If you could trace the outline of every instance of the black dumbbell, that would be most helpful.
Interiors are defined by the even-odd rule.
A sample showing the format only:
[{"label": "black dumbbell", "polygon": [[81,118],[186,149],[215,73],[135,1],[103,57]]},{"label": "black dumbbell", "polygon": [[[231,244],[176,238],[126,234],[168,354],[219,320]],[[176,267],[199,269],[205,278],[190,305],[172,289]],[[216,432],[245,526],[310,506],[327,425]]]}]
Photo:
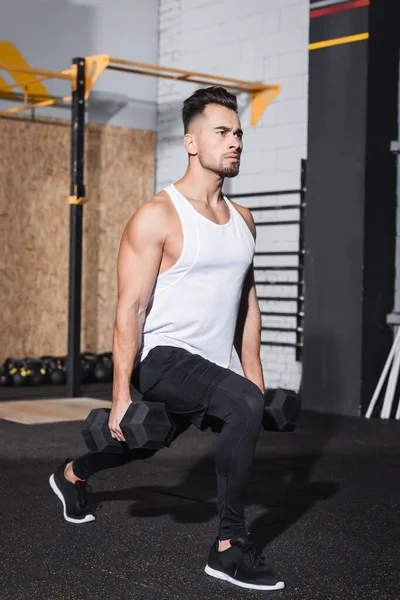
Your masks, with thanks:
[{"label": "black dumbbell", "polygon": [[263,426],[265,430],[280,432],[291,432],[295,430],[301,407],[299,395],[295,391],[281,388],[275,389],[267,389],[264,396],[265,400],[265,404],[263,420]]},{"label": "black dumbbell", "polygon": [[[298,394],[292,390],[279,389],[267,389],[264,395],[264,413],[262,423],[265,430],[277,432],[290,432],[295,430],[300,410],[300,400]],[[206,415],[203,424],[202,429],[209,428],[212,432],[219,433],[222,429],[223,422],[220,419]]]},{"label": "black dumbbell", "polygon": [[[139,448],[154,449],[160,449],[168,444],[174,431],[174,427],[166,411],[163,403],[143,400],[131,403],[121,421],[120,426],[125,438],[127,446],[131,449]],[[108,425],[110,409],[94,409],[89,413],[82,430],[82,435],[90,452],[100,452],[122,454],[123,450],[123,445],[112,437]]]}]

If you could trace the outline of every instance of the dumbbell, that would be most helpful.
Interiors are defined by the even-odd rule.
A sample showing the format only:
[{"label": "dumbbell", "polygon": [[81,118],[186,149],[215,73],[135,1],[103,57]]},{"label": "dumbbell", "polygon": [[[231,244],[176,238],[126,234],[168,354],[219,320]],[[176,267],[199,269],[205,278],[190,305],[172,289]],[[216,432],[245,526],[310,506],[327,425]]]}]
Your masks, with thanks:
[{"label": "dumbbell", "polygon": [[[120,423],[128,448],[133,449],[141,448],[152,449],[160,449],[167,445],[171,439],[175,428],[166,411],[163,403],[141,400],[130,404]],[[82,430],[82,436],[90,452],[94,453],[99,452],[119,454],[123,454],[123,445],[112,437],[108,425],[110,409],[94,409],[89,413]]]},{"label": "dumbbell", "polygon": [[[292,390],[279,388],[277,389],[267,389],[264,395],[264,411],[262,423],[264,429],[268,431],[281,432],[290,432],[295,430],[300,410],[300,400],[298,394]],[[222,428],[222,420],[206,415],[204,420],[202,429],[209,429],[213,432],[219,433]]]},{"label": "dumbbell", "polygon": [[285,432],[291,432],[295,430],[301,407],[299,395],[295,391],[281,388],[275,389],[267,389],[264,396],[265,402],[263,421],[263,428],[268,431]]}]

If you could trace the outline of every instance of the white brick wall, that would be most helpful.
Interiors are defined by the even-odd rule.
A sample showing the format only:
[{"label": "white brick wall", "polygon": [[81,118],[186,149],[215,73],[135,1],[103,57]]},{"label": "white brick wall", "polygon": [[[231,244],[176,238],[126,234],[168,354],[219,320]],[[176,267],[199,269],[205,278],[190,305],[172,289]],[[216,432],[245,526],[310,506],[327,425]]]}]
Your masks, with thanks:
[{"label": "white brick wall", "polygon": [[[159,47],[159,64],[224,76],[280,84],[282,89],[281,94],[266,110],[255,128],[249,126],[249,107],[248,96],[238,96],[240,116],[244,130],[244,150],[240,176],[225,183],[226,194],[298,188],[300,184],[300,158],[306,158],[308,85],[308,47],[309,0],[182,0],[160,0]],[[187,164],[182,142],[183,129],[180,114],[182,102],[197,86],[193,84],[178,83],[160,79],[158,83],[158,108],[156,190],[160,189],[182,176]],[[299,387],[301,367],[295,360],[294,348],[262,346],[261,351],[267,386]],[[296,250],[298,245],[298,226],[258,228],[258,251]],[[263,311],[296,312],[296,287],[274,286],[264,283],[257,286],[258,294],[270,296],[293,296],[294,300],[285,302],[267,301],[260,302]],[[259,281],[296,281],[297,274],[293,271],[258,272],[256,276]],[[268,258],[257,257],[256,265],[297,265],[295,257]],[[280,327],[295,326],[295,319],[283,317],[263,317],[263,324]],[[294,333],[263,332],[263,339],[286,341],[294,341]],[[292,214],[275,212],[270,214],[254,213],[255,218],[283,220],[297,217],[297,212]],[[278,199],[268,197],[241,202],[249,206],[274,204]],[[292,196],[280,196],[279,200],[283,204],[299,200]]]}]

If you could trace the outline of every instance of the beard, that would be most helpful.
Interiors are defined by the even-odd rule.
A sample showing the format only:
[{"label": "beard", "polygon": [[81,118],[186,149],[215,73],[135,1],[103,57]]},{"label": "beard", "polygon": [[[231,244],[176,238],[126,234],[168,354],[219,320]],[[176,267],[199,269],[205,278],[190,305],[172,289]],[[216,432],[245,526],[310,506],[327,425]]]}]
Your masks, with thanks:
[{"label": "beard", "polygon": [[218,160],[213,156],[209,154],[203,155],[199,153],[198,157],[200,163],[202,167],[213,172],[222,177],[232,178],[237,176],[239,174],[240,166],[240,159],[236,162],[232,162],[228,159],[222,158]]},{"label": "beard", "polygon": [[222,166],[222,167],[219,172],[220,176],[231,178],[236,177],[239,173],[240,167],[240,163],[238,160],[238,162],[230,164],[231,165]]}]

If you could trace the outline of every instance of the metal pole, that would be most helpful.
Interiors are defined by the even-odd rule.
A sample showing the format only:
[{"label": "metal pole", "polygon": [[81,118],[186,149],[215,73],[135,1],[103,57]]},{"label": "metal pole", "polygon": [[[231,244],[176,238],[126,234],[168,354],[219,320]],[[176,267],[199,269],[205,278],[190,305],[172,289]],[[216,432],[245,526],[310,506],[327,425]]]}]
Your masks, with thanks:
[{"label": "metal pole", "polygon": [[300,363],[302,359],[303,339],[304,317],[304,300],[305,296],[304,273],[305,244],[304,241],[304,224],[306,204],[306,168],[307,164],[305,159],[301,159],[301,188],[299,226],[299,276],[297,302],[297,320],[296,361]]},{"label": "metal pole", "polygon": [[[81,324],[82,267],[82,237],[83,205],[71,203],[70,208],[70,240],[69,263],[69,301],[68,334],[67,390],[68,397],[76,397],[80,395],[80,346]],[[84,138],[85,116],[85,60],[81,58],[75,58],[72,63],[77,66],[77,75],[76,88],[72,96],[71,137],[70,196],[78,200],[85,197],[84,174]]]}]

